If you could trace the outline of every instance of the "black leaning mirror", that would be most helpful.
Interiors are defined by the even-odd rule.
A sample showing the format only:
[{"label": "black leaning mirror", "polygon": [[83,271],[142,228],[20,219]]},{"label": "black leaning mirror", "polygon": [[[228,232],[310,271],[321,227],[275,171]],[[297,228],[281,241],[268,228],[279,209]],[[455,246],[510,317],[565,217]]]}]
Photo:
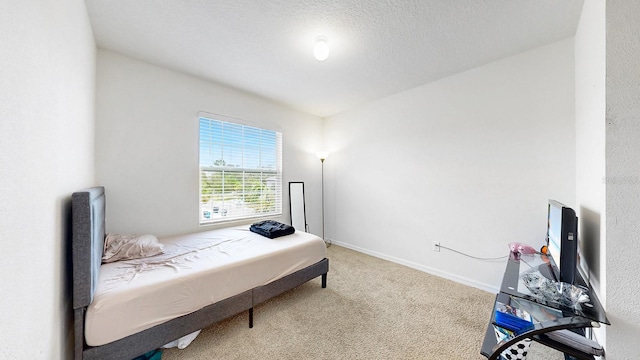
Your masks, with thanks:
[{"label": "black leaning mirror", "polygon": [[289,190],[290,212],[291,224],[296,230],[308,232],[308,226],[306,222],[306,214],[304,192],[304,182],[289,182]]}]

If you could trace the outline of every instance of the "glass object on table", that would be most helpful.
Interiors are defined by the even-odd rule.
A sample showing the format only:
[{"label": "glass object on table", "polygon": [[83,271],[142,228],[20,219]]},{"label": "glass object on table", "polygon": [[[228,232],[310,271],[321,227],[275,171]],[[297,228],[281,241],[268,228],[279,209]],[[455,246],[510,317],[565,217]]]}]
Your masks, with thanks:
[{"label": "glass object on table", "polygon": [[531,290],[526,284],[524,279],[537,278],[552,283],[557,281],[556,275],[557,271],[545,255],[538,254],[528,255],[523,255],[511,253],[504,276],[501,291],[510,295],[522,298],[563,311],[566,315],[575,315],[585,317],[594,321],[609,324],[604,311],[596,295],[579,274],[576,277],[575,289],[571,287],[572,284],[560,285],[554,284],[556,291],[567,291],[576,297],[576,302],[565,301],[559,297],[555,299],[544,296]]}]

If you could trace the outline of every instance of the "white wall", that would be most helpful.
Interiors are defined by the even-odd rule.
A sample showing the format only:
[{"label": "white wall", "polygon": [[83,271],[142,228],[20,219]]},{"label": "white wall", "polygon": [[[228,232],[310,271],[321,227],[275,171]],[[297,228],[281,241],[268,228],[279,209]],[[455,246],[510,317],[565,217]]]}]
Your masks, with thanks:
[{"label": "white wall", "polygon": [[[575,39],[576,147],[576,199],[579,222],[579,236],[583,267],[589,275],[591,284],[597,292],[601,302],[606,306],[606,250],[607,246],[606,227],[605,142],[605,74],[606,70],[605,25],[605,2],[598,0],[586,0],[584,5]],[[596,336],[600,343],[606,344],[605,328],[600,328]]]},{"label": "white wall", "polygon": [[198,226],[198,111],[204,111],[253,122],[256,126],[273,127],[283,132],[283,217],[278,220],[289,222],[288,181],[304,181],[307,205],[307,217],[311,232],[321,234],[320,191],[320,162],[314,155],[321,145],[322,123],[320,119],[231,88],[138,61],[109,51],[99,50],[97,68],[96,179],[107,188],[107,228],[108,232],[133,233],[152,233],[160,236],[211,229]]},{"label": "white wall", "polygon": [[547,198],[553,198],[574,206],[575,194],[575,155],[573,42],[572,38],[508,58],[377,101],[325,120],[325,138],[332,155],[326,162],[327,192],[327,237],[338,243],[465,283],[493,291],[498,288],[505,267],[505,261],[478,261],[444,250],[438,253],[431,250],[432,240],[475,256],[492,257],[507,255],[507,242],[516,241],[542,246],[546,230]]},{"label": "white wall", "polygon": [[66,359],[72,356],[72,338],[69,249],[70,196],[71,192],[94,185],[94,132],[95,46],[84,3],[80,0],[58,0],[0,1],[0,137],[0,239],[2,246],[0,253],[0,339],[0,359]]},{"label": "white wall", "polygon": [[606,205],[606,294],[607,314],[613,325],[607,330],[607,359],[636,359],[640,350],[638,335],[640,331],[640,287],[637,282],[640,271],[640,262],[637,258],[640,248],[640,104],[638,98],[640,91],[640,37],[640,24],[637,20],[640,9],[640,2],[607,1],[606,6]]}]

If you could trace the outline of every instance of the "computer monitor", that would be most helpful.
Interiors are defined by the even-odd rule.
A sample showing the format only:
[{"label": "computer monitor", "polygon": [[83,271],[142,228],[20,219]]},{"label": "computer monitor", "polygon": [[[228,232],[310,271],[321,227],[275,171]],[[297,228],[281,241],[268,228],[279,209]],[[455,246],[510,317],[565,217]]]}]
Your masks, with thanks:
[{"label": "computer monitor", "polygon": [[577,246],[578,241],[577,232],[578,220],[574,210],[555,200],[548,200],[547,242],[548,253],[555,268],[555,275],[558,281],[573,284],[575,280],[575,276],[577,264]]}]

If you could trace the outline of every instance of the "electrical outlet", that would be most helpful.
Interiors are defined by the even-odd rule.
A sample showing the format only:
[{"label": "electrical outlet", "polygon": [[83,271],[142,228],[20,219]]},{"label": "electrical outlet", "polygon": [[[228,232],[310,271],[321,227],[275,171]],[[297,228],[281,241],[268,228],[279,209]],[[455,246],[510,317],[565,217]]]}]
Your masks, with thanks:
[{"label": "electrical outlet", "polygon": [[432,244],[432,250],[436,252],[440,252],[440,243],[436,241],[433,241]]}]

